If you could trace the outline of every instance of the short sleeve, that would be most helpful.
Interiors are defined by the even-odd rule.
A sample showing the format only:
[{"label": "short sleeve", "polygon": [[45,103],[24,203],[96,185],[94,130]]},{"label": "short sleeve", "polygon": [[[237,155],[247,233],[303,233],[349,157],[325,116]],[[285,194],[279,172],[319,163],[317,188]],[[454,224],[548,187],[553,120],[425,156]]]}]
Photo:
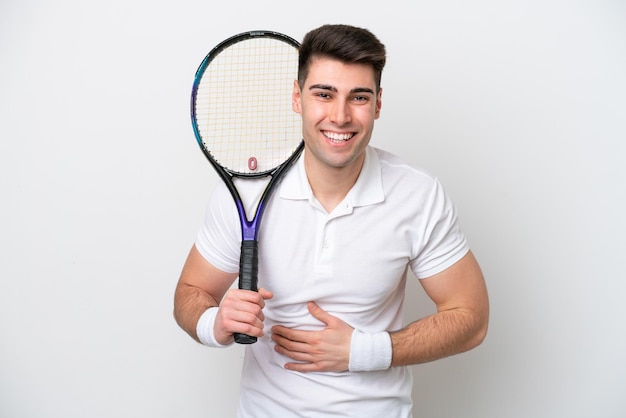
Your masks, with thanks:
[{"label": "short sleeve", "polygon": [[241,229],[233,200],[227,188],[222,182],[218,182],[210,197],[205,213],[203,222],[197,234],[195,245],[200,254],[213,265],[223,271],[233,273],[238,272],[239,268],[240,242]]},{"label": "short sleeve", "polygon": [[411,269],[417,277],[421,279],[429,277],[446,269],[461,259],[469,250],[468,242],[460,227],[456,208],[439,181],[435,178],[431,189],[424,203],[424,208],[426,216],[426,221],[420,232],[423,236],[419,238],[423,243],[415,257],[410,262]]}]

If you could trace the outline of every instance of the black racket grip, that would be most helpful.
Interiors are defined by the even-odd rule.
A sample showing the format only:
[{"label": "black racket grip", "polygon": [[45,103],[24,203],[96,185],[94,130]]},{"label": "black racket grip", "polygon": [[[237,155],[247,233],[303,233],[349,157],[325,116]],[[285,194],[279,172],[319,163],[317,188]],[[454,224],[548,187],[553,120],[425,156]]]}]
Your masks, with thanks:
[{"label": "black racket grip", "polygon": [[240,269],[239,276],[239,289],[258,291],[257,285],[258,277],[258,244],[256,240],[244,240],[241,244]]},{"label": "black racket grip", "polygon": [[[258,279],[258,244],[256,240],[243,240],[241,246],[239,281],[239,289],[258,291],[257,285]],[[257,338],[253,336],[249,336],[245,334],[235,333],[234,336],[235,342],[242,344],[251,344],[256,342]]]}]

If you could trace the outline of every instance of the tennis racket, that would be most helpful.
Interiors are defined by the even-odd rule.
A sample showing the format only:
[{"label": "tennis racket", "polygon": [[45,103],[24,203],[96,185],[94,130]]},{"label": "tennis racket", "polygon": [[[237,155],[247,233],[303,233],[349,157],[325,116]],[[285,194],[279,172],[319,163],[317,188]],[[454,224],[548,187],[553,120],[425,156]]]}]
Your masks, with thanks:
[{"label": "tennis racket", "polygon": [[[192,91],[191,112],[193,129],[200,148],[226,185],[235,202],[240,219],[242,235],[238,285],[240,289],[257,291],[258,269],[258,232],[265,205],[282,177],[298,158],[303,148],[301,119],[292,109],[291,97],[298,66],[298,42],[284,34],[268,31],[250,31],[233,36],[216,45],[203,60],[196,73]],[[267,177],[267,183],[251,219],[246,212],[245,206],[234,182],[235,178],[245,179]],[[256,343],[256,337],[235,333],[235,342],[242,344]]]}]

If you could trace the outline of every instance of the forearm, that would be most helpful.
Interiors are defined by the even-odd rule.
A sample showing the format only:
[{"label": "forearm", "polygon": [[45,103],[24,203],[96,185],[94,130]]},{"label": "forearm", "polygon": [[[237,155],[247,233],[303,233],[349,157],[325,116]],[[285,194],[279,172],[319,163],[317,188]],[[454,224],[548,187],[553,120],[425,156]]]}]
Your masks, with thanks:
[{"label": "forearm", "polygon": [[207,293],[200,289],[186,284],[179,284],[176,289],[174,301],[174,316],[179,326],[193,338],[200,343],[196,329],[199,318],[207,309],[218,305],[214,298]]},{"label": "forearm", "polygon": [[442,311],[414,322],[401,330],[391,333],[392,349],[392,366],[399,366],[424,363],[467,351],[479,345],[485,337],[487,329],[487,318],[479,313],[467,310],[455,309]]},{"label": "forearm", "polygon": [[237,274],[223,272],[210,264],[198,251],[194,245],[189,254],[175,290],[174,303],[174,317],[179,326],[193,338],[200,342],[197,333],[198,320],[205,311],[211,307],[218,306],[226,291],[231,285]]}]

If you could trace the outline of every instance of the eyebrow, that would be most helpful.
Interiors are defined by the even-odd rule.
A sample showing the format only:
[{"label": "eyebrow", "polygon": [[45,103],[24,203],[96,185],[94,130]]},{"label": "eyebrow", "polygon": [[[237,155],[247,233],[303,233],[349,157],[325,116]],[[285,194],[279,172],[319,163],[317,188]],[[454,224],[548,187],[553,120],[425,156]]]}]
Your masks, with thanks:
[{"label": "eyebrow", "polygon": [[[317,89],[328,90],[334,92],[338,92],[337,88],[331,85],[321,84],[314,84],[309,87],[309,90]],[[352,94],[357,93],[368,93],[374,95],[374,91],[372,89],[365,87],[357,87],[350,90],[351,95]]]}]

